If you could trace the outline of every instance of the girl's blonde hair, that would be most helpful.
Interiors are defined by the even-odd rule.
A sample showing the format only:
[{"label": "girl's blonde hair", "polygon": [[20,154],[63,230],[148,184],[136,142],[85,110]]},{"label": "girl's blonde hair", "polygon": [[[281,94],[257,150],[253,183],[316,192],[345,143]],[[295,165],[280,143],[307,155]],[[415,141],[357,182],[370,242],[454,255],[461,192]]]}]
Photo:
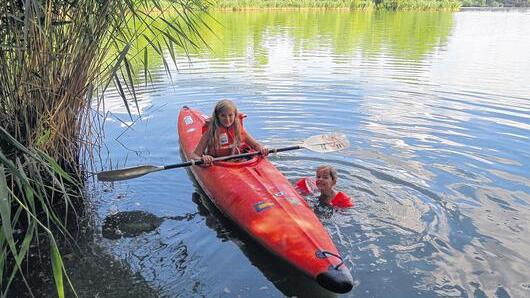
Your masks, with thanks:
[{"label": "girl's blonde hair", "polygon": [[327,170],[329,173],[331,177],[333,182],[336,183],[337,179],[337,171],[332,166],[328,165],[321,165],[316,168],[316,172],[323,170]]},{"label": "girl's blonde hair", "polygon": [[216,132],[218,128],[222,126],[218,118],[219,113],[228,109],[232,109],[235,113],[234,126],[234,148],[238,148],[241,144],[241,123],[239,113],[237,107],[233,101],[228,99],[223,99],[218,101],[214,108],[211,118],[208,125],[208,129],[206,133],[208,134],[208,142],[207,147],[210,154],[216,152],[220,149],[220,145],[219,136]]}]

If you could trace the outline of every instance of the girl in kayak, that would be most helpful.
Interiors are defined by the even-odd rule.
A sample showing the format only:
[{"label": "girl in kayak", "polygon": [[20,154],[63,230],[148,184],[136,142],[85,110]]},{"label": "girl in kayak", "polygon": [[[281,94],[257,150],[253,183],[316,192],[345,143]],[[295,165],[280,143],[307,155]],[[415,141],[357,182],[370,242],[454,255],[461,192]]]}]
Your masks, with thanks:
[{"label": "girl in kayak", "polygon": [[307,195],[315,192],[315,188],[320,192],[319,201],[323,204],[335,207],[346,208],[354,207],[352,199],[342,192],[337,192],[334,188],[337,181],[337,171],[331,166],[327,165],[323,165],[316,168],[316,178],[301,178],[296,184],[297,189],[304,195]]},{"label": "girl in kayak", "polygon": [[191,156],[194,159],[202,159],[204,162],[204,166],[208,167],[212,165],[214,157],[218,157],[236,154],[240,153],[241,148],[246,147],[261,152],[262,156],[267,156],[269,151],[267,147],[260,145],[251,135],[246,132],[241,123],[241,116],[234,102],[228,99],[224,99],[217,102],[211,118],[207,122],[207,127],[198,144]]}]

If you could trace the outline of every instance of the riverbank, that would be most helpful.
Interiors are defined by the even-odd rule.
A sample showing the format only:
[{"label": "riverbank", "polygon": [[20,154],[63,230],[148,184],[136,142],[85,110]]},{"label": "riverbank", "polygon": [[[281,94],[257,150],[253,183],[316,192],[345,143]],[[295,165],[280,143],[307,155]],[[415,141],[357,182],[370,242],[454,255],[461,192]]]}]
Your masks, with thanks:
[{"label": "riverbank", "polygon": [[362,10],[458,10],[461,6],[461,2],[457,0],[323,0],[276,0],[272,1],[252,0],[215,0],[212,4],[214,9],[229,10],[273,9],[339,9]]},{"label": "riverbank", "polygon": [[[56,241],[61,255],[61,260],[64,270],[64,293],[58,294],[54,275],[49,266],[53,259],[51,255],[46,253],[46,249],[50,246],[49,239],[44,235],[37,236],[31,245],[32,249],[21,265],[21,270],[10,283],[7,276],[3,276],[3,284],[9,283],[9,292],[0,293],[0,297],[92,297],[96,296],[109,297],[141,297],[152,298],[160,296],[160,292],[156,285],[152,285],[132,267],[125,261],[119,259],[101,244],[102,240],[102,234],[99,229],[100,225],[94,215],[94,210],[87,206],[86,213],[68,219],[69,224],[68,228],[73,237],[74,241],[57,237]],[[58,230],[55,234],[60,234]]]},{"label": "riverbank", "polygon": [[462,7],[461,6],[460,11],[518,11],[516,10],[525,11],[530,10],[530,7],[480,7],[475,6],[471,7]]}]

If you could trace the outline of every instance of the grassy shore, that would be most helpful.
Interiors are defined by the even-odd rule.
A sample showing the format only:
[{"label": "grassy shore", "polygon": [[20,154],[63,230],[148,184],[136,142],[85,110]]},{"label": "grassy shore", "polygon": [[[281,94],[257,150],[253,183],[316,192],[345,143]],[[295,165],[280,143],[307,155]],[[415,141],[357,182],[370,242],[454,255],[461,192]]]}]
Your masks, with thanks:
[{"label": "grassy shore", "polygon": [[[132,63],[144,56],[128,51],[139,43],[139,39],[144,39],[142,53],[152,49],[167,66],[164,54],[180,47],[184,52],[199,45],[190,39],[197,33],[196,27],[201,23],[200,13],[205,9],[203,0],[174,0],[161,5],[160,0],[122,0],[106,1],[92,0],[64,1],[52,0],[34,1],[4,0],[0,8],[0,235],[0,297],[21,296],[40,296],[32,292],[35,283],[54,282],[58,298],[76,296],[75,287],[68,277],[63,258],[65,250],[74,251],[77,245],[80,215],[84,211],[86,202],[84,182],[94,170],[93,166],[101,140],[106,114],[103,95],[111,83],[117,88],[128,112],[136,106]],[[35,257],[49,267],[42,272],[35,264]],[[16,293],[10,292],[11,285],[21,284]],[[148,70],[148,63],[145,59],[139,62]]]},{"label": "grassy shore", "polygon": [[461,1],[457,0],[272,0],[268,1],[262,0],[212,0],[213,8],[218,9],[243,10],[250,9],[285,9],[302,8],[325,9],[340,9],[363,10],[371,10],[375,9],[380,10],[455,10],[459,9],[461,5]]}]

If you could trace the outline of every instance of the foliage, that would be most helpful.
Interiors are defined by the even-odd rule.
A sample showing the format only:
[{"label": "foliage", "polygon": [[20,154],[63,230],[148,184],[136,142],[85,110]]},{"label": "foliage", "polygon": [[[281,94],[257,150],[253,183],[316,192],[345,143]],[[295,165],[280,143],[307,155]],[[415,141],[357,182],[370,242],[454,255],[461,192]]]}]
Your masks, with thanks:
[{"label": "foliage", "polygon": [[441,10],[445,9],[452,10],[458,10],[461,6],[466,7],[530,7],[530,0],[273,0],[269,1],[265,0],[213,0],[214,7],[220,9],[229,9],[236,10],[262,8],[325,8],[323,9],[338,8],[360,10],[374,9],[385,10]]},{"label": "foliage", "polygon": [[387,10],[442,10],[444,9],[455,10],[459,9],[461,4],[459,0],[381,0],[376,6]]},{"label": "foliage", "polygon": [[217,0],[213,2],[215,8],[230,9],[264,8],[351,8],[353,9],[370,8],[374,5],[371,0],[275,0],[271,1],[253,0]]},{"label": "foliage", "polygon": [[[16,274],[23,272],[23,262],[27,255],[35,252],[37,245],[44,242],[38,240],[43,230],[47,243],[50,247],[50,257],[52,261],[52,273],[57,286],[59,297],[64,297],[63,282],[64,267],[54,233],[59,233],[62,238],[67,237],[72,238],[66,228],[70,212],[75,213],[73,198],[78,198],[81,188],[78,183],[45,153],[37,149],[28,149],[9,135],[5,129],[0,128],[0,140],[3,146],[10,146],[10,150],[0,152],[0,211],[1,223],[0,248],[2,252],[0,256],[0,280],[4,280],[5,275],[6,284],[2,284],[2,296],[6,294]],[[22,275],[23,282],[27,284],[26,278]],[[64,208],[56,208],[57,204]]]},{"label": "foliage", "polygon": [[241,10],[239,9],[262,8],[338,8],[361,10],[372,9],[397,10],[432,10],[449,9],[454,10],[460,8],[460,0],[276,0],[272,1],[254,0],[214,0],[214,8]]},{"label": "foliage", "polygon": [[[69,238],[67,220],[83,204],[79,204],[83,174],[80,163],[93,157],[92,153],[101,127],[102,115],[93,112],[91,107],[103,107],[102,95],[112,82],[116,85],[128,110],[130,104],[134,105],[135,92],[132,79],[134,70],[131,66],[134,61],[142,60],[142,56],[129,50],[137,46],[148,47],[159,55],[164,64],[168,64],[164,55],[168,51],[175,62],[174,48],[183,48],[185,52],[199,44],[189,38],[197,33],[196,28],[202,21],[200,13],[205,11],[207,2],[198,0],[118,0],[112,1],[90,0],[69,1],[61,0],[4,0],[0,8],[0,153],[0,212],[2,223],[2,233],[0,237],[0,288],[2,296],[6,295],[15,276],[20,275],[27,285],[22,264],[27,256],[40,252],[38,237],[44,232],[50,246],[49,256],[58,296],[64,296],[63,266],[56,238]],[[148,66],[148,61],[142,61],[145,71]]]}]

